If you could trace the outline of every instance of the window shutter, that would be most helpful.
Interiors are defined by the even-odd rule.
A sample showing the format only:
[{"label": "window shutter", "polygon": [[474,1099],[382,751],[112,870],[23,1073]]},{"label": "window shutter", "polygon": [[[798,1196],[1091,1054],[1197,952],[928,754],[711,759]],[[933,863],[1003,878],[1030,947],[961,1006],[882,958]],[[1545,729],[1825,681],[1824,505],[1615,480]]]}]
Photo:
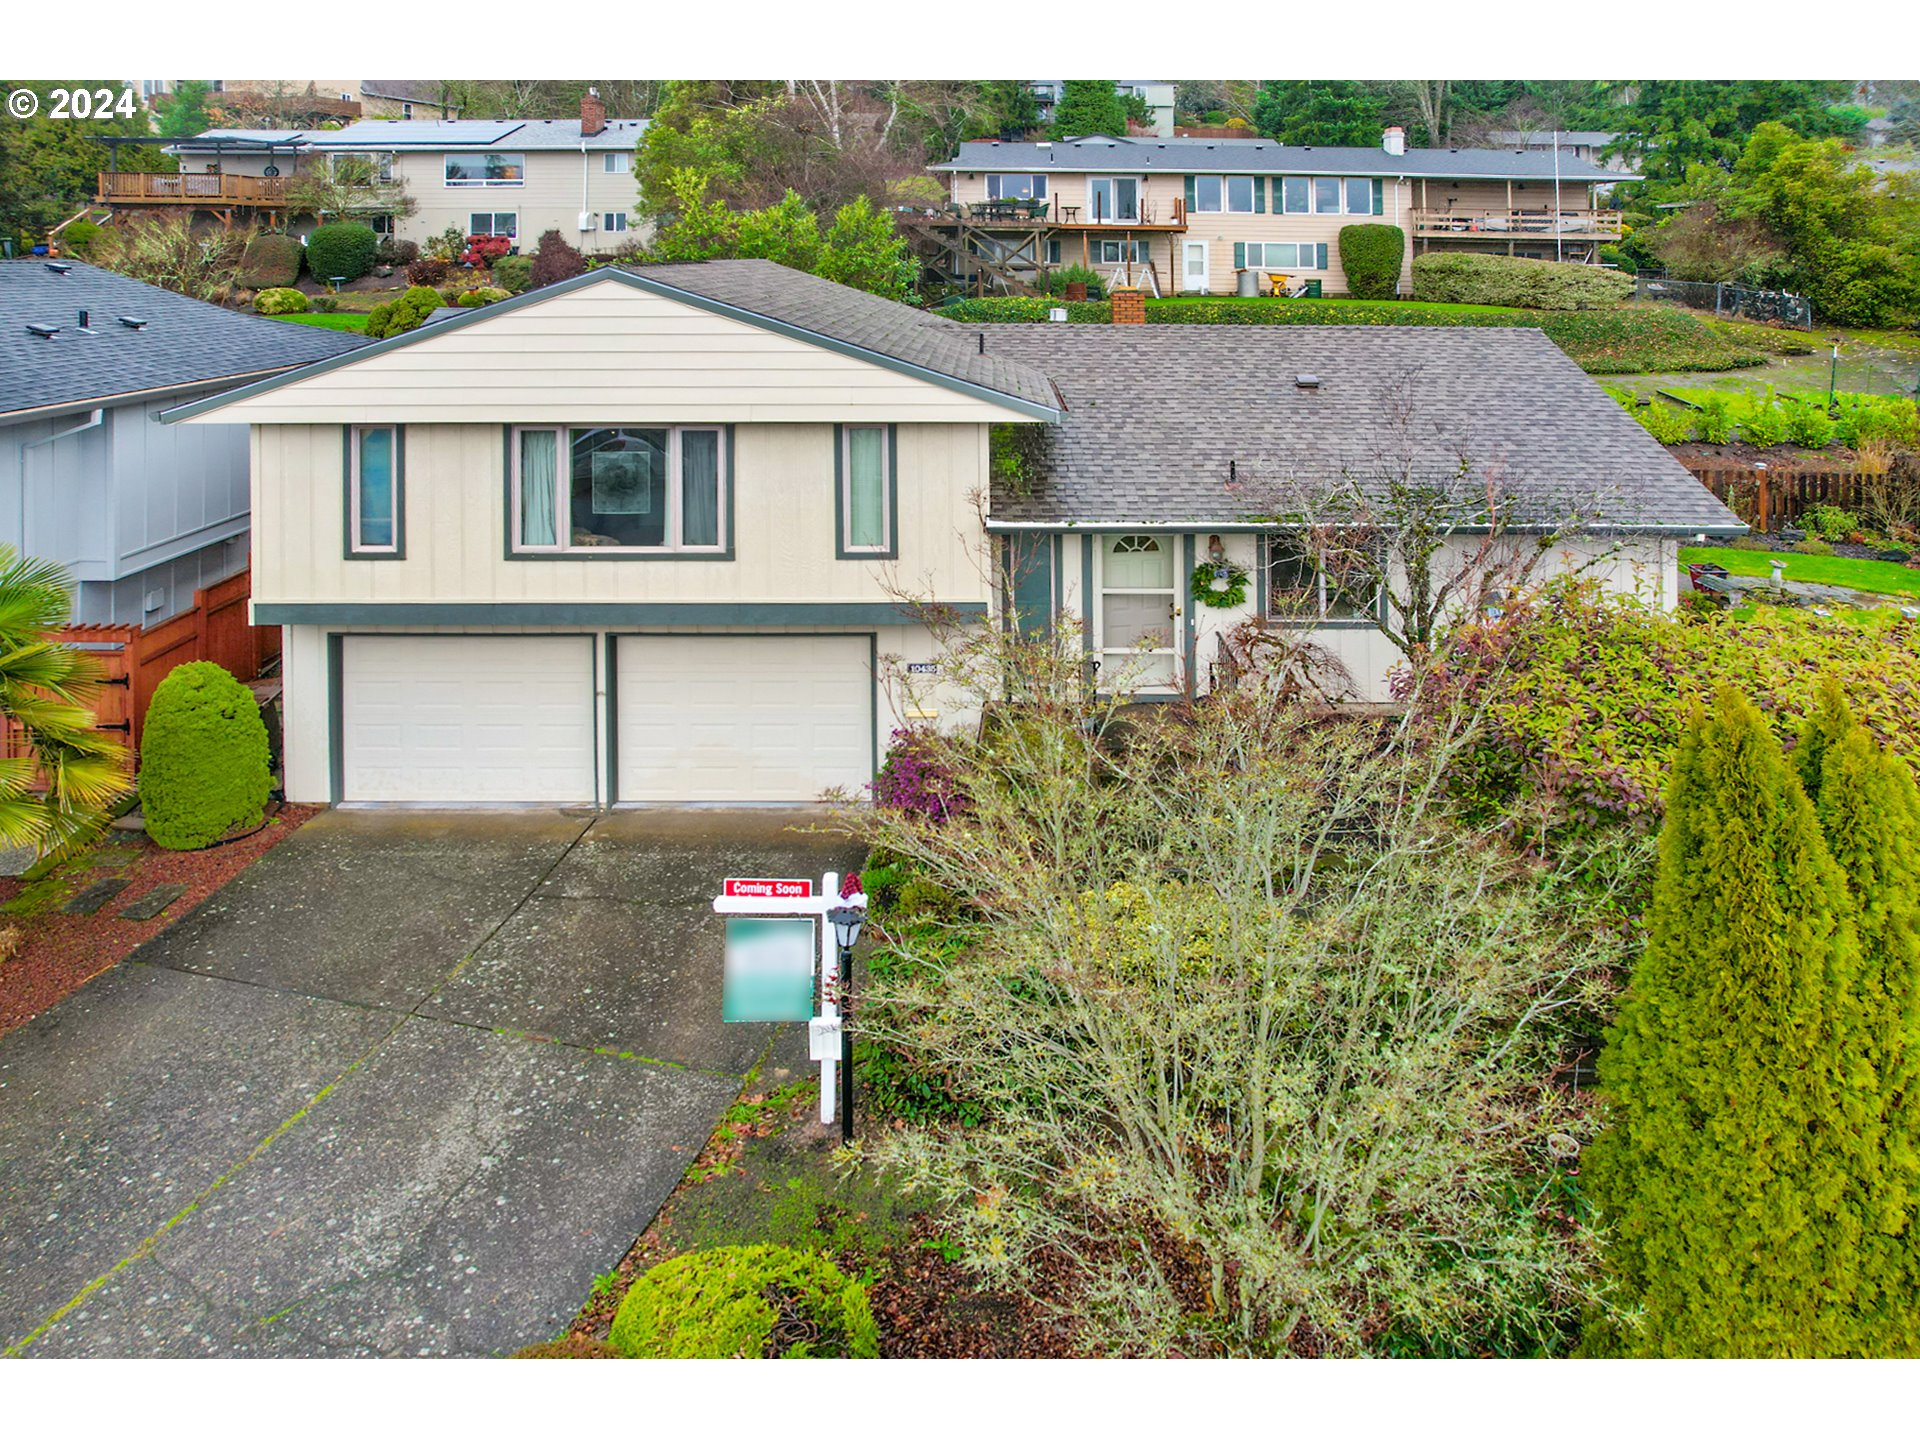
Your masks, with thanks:
[{"label": "window shutter", "polygon": [[1255,214],[1266,213],[1266,196],[1267,182],[1265,176],[1255,175],[1252,179],[1253,203],[1253,210]]},{"label": "window shutter", "polygon": [[1320,242],[1317,246],[1317,259],[1316,268],[1324,271],[1328,269],[1328,245]]},{"label": "window shutter", "polygon": [[1384,183],[1382,179],[1377,178],[1372,181],[1372,213],[1377,216],[1384,215]]},{"label": "window shutter", "polygon": [[1244,242],[1236,242],[1234,246],[1234,265],[1236,269],[1244,269],[1246,265],[1246,246]]},{"label": "window shutter", "polygon": [[1187,174],[1184,178],[1184,195],[1186,208],[1190,214],[1196,209],[1195,177]]}]

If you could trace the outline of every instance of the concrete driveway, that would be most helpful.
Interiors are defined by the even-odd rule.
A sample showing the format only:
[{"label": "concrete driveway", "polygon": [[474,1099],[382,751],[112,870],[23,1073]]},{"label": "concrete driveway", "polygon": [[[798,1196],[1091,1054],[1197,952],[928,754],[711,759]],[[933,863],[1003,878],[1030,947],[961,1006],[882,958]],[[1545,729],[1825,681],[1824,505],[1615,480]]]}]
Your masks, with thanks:
[{"label": "concrete driveway", "polygon": [[785,811],[633,811],[604,816],[559,813],[329,812],[310,822],[212,900],[119,966],[0,1042],[0,1351],[33,1356],[490,1355],[554,1335],[650,1220],[775,1037],[775,1027],[720,1024],[720,927],[707,902],[725,874],[814,875],[848,866],[858,852],[839,839],[796,833],[811,817]]}]

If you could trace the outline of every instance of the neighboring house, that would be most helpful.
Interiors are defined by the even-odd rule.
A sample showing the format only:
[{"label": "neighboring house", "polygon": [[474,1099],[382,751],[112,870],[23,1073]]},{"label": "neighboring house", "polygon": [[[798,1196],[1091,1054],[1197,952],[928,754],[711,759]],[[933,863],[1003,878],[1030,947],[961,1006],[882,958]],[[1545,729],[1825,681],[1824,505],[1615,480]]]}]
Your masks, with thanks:
[{"label": "neighboring house", "polygon": [[[1084,137],[1061,142],[966,141],[951,161],[930,168],[948,177],[957,214],[903,218],[908,232],[930,241],[935,268],[955,283],[1029,283],[1040,265],[1086,264],[1124,279],[1141,276],[1159,293],[1235,293],[1239,270],[1257,272],[1263,292],[1269,273],[1318,283],[1326,295],[1347,293],[1338,250],[1339,230],[1350,223],[1396,224],[1409,235],[1401,293],[1411,292],[1411,257],[1429,249],[1470,250],[1529,258],[1590,262],[1622,233],[1619,212],[1595,208],[1594,186],[1634,178],[1554,151],[1407,149],[1401,127],[1391,127],[1378,148],[1283,146],[1271,140]],[[1010,200],[1045,210],[1006,213]]]},{"label": "neighboring house", "polygon": [[357,337],[235,313],[78,262],[0,261],[0,488],[0,542],[35,558],[60,562],[77,584],[73,618],[80,622],[153,624],[191,606],[194,590],[248,566],[248,434],[243,424],[184,429],[159,423],[164,408],[358,347]]},{"label": "neighboring house", "polygon": [[1607,157],[1604,152],[1619,138],[1618,132],[1591,130],[1567,130],[1531,129],[1492,132],[1489,138],[1495,147],[1551,152],[1557,146],[1563,154],[1592,165],[1614,171],[1623,178],[1633,169],[1630,162],[1623,156]]},{"label": "neighboring house", "polygon": [[[1538,331],[1036,326],[975,329],[758,260],[627,268],[609,267],[168,414],[168,420],[255,426],[255,623],[284,625],[287,793],[298,802],[793,803],[869,783],[894,725],[966,721],[956,696],[938,691],[939,641],[911,597],[956,620],[1086,616],[1088,654],[1110,679],[1141,658],[1140,699],[1206,690],[1222,626],[1264,612],[1284,558],[1297,585],[1302,562],[1289,527],[1259,522],[1233,468],[1321,472],[1369,441],[1383,385],[1403,366],[1427,371],[1423,417],[1475,430],[1542,510],[1598,487],[1608,503],[1586,510],[1608,533],[1562,549],[1602,553],[1615,583],[1672,602],[1675,535],[1744,528]],[[1190,613],[1187,580],[1214,538],[1263,575],[1239,612]],[[1039,425],[1038,470],[1019,494],[989,484],[994,429]],[[1365,695],[1381,693],[1390,659],[1356,627],[1349,663]],[[997,592],[995,550],[1020,561],[1015,596]],[[1311,363],[1320,390],[1296,393],[1290,376]],[[907,675],[937,689],[910,697]]]},{"label": "neighboring house", "polygon": [[[1161,137],[1172,136],[1174,129],[1177,86],[1172,82],[1158,81],[1119,80],[1114,82],[1116,94],[1137,96],[1143,100],[1149,111],[1151,133]],[[1065,81],[1059,80],[1027,81],[1037,103],[1041,125],[1052,124],[1055,109],[1064,95]]]},{"label": "neighboring house", "polygon": [[365,80],[360,82],[360,97],[364,118],[375,119],[431,120],[456,120],[461,118],[461,107],[451,101],[444,82],[435,80]]},{"label": "neighboring house", "polygon": [[[521,251],[532,252],[541,234],[556,229],[584,253],[607,253],[644,237],[634,213],[639,199],[632,158],[647,121],[608,118],[596,92],[588,92],[577,120],[365,120],[337,130],[277,131],[214,130],[168,147],[181,161],[178,176],[120,172],[100,175],[99,198],[119,210],[172,207],[218,214],[223,219],[286,220],[286,192],[296,164],[313,156],[365,155],[382,177],[404,182],[417,207],[410,217],[371,217],[376,230],[420,243],[452,226],[467,234],[507,235]],[[313,217],[303,215],[288,226],[298,234],[312,229]]]}]

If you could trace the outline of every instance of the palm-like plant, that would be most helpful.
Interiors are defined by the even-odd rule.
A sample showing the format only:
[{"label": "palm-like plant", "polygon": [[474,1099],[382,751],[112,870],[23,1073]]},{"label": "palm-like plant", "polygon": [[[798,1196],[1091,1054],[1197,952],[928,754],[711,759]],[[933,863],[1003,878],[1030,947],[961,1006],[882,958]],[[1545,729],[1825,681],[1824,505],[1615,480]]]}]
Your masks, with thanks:
[{"label": "palm-like plant", "polygon": [[47,637],[68,621],[71,596],[67,578],[57,564],[19,556],[12,548],[0,545],[0,715],[13,724],[17,754],[0,755],[0,844],[32,847],[42,854],[62,853],[97,834],[106,823],[108,806],[129,788],[126,748],[97,731],[91,701],[101,677],[92,656]]}]

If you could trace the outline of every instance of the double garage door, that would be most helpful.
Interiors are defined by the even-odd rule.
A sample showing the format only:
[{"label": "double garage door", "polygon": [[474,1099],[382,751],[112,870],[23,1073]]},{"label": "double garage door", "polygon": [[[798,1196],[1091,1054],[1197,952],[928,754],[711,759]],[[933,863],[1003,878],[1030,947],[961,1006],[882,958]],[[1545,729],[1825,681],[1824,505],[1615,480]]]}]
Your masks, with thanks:
[{"label": "double garage door", "polygon": [[866,635],[697,635],[616,637],[609,664],[605,639],[587,636],[380,635],[343,638],[338,746],[340,798],[350,802],[477,803],[755,803],[812,801],[831,786],[857,791],[872,778],[874,698],[870,640]]}]

